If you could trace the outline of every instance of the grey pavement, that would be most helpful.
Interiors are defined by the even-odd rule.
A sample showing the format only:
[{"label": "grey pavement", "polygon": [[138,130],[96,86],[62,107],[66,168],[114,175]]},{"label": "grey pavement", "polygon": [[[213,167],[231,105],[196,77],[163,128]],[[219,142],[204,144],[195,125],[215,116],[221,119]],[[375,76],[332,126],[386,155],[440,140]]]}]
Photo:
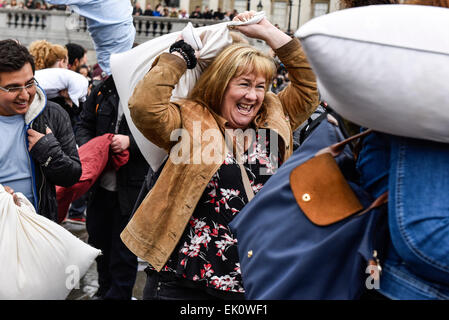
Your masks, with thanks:
[{"label": "grey pavement", "polygon": [[[98,283],[98,274],[96,270],[96,264],[95,261],[90,267],[87,272],[80,280],[79,288],[74,288],[65,300],[91,300],[94,295],[97,291],[99,286]],[[138,270],[135,285],[133,291],[133,299],[141,300],[146,279],[146,275],[144,271],[147,265],[145,261],[138,259]],[[72,223],[63,221],[62,226],[83,241],[87,243],[88,235],[84,224]]]}]

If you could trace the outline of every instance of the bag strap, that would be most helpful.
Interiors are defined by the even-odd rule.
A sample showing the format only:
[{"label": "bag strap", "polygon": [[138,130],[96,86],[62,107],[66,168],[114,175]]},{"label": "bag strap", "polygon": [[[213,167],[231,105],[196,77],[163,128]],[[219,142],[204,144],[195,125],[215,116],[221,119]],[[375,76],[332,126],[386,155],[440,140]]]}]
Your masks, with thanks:
[{"label": "bag strap", "polygon": [[386,191],[373,201],[370,206],[365,209],[361,212],[356,215],[360,216],[375,208],[376,208],[388,202],[388,191]]},{"label": "bag strap", "polygon": [[[237,143],[236,142],[235,153],[236,157],[235,158],[240,169],[241,173],[242,180],[244,187],[248,200],[248,202],[252,200],[254,197],[254,192],[252,188],[245,168],[243,165],[242,156],[244,152],[244,147]],[[233,144],[233,137],[227,133],[225,130],[225,142],[227,147],[229,151],[234,151]]]},{"label": "bag strap", "polygon": [[300,130],[299,135],[299,144],[301,145],[304,141],[311,133],[321,122],[322,120],[326,118],[329,113],[327,109],[323,109],[325,110],[321,112],[315,111],[314,114],[319,114],[316,118],[312,120],[313,113],[307,120],[307,125],[306,125]]},{"label": "bag strap", "polygon": [[320,150],[314,155],[316,156],[325,153],[329,153],[334,157],[340,155],[346,145],[357,139],[359,139],[369,134],[374,131],[372,129],[368,129],[368,130],[350,137],[340,142],[339,142],[327,147]]},{"label": "bag strap", "polygon": [[245,190],[248,200],[248,202],[252,200],[254,197],[254,193],[252,188],[245,168],[242,163],[239,163],[239,166],[242,174],[242,178]]},{"label": "bag strap", "polygon": [[236,159],[240,169],[243,183],[246,194],[249,202],[254,198],[254,192],[252,188],[245,168],[242,161],[241,162],[241,158],[239,150],[237,150],[236,153]]}]

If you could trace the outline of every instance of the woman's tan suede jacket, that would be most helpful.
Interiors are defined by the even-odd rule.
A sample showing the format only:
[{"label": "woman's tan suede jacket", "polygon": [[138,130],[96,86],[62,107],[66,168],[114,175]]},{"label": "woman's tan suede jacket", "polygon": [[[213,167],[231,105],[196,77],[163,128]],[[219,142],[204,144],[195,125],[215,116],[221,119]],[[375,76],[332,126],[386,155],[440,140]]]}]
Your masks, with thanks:
[{"label": "woman's tan suede jacket", "polygon": [[[194,157],[202,156],[195,153],[201,152],[201,148],[193,148],[194,139],[190,139],[190,163],[173,163],[169,158],[152,190],[147,195],[121,235],[122,240],[131,251],[139,257],[147,261],[158,271],[163,267],[177,244],[200,198],[208,183],[225,159],[224,151],[221,159],[211,164],[194,164]],[[156,60],[151,69],[137,85],[129,102],[130,113],[137,128],[153,143],[169,152],[176,142],[169,139],[173,130],[181,128],[187,130],[191,138],[199,132],[193,132],[194,122],[201,122],[201,133],[209,129],[217,129],[224,133],[226,121],[210,109],[192,101],[170,102],[171,92],[187,68],[182,58],[163,52]],[[265,119],[257,128],[275,129],[280,137],[279,149],[283,162],[292,154],[292,131],[305,121],[318,105],[318,96],[316,80],[298,40],[294,39],[277,50],[276,54],[288,70],[290,85],[277,95],[267,91],[264,102],[267,112]],[[201,146],[210,142],[201,142]],[[256,118],[253,124],[259,123]]]}]

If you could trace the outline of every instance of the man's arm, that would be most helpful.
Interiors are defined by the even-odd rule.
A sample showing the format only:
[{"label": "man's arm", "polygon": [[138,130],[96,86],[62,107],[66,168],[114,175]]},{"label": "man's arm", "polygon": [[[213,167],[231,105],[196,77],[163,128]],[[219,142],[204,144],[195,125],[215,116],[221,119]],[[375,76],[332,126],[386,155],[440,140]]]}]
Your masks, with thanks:
[{"label": "man's arm", "polygon": [[[47,134],[41,136],[32,146],[30,152],[33,159],[39,163],[45,177],[53,184],[65,187],[70,186],[78,182],[82,172],[81,165],[69,116],[62,108],[55,104],[49,102],[47,106],[48,110],[48,117],[49,123],[46,124],[50,131],[46,131]],[[36,135],[32,132],[32,134],[30,140]]]}]

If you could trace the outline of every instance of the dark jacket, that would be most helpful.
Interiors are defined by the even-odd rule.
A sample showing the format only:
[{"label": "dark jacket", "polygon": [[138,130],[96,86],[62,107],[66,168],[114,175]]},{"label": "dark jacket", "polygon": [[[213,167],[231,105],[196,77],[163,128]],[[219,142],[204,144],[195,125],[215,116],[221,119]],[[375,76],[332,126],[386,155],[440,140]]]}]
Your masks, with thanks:
[{"label": "dark jacket", "polygon": [[218,20],[223,20],[224,18],[224,13],[220,11],[215,11],[213,14],[213,19]]},{"label": "dark jacket", "polygon": [[[112,75],[104,81],[93,88],[83,107],[77,129],[76,138],[79,146],[84,144],[96,136],[100,136],[106,133],[115,133],[118,112],[119,98]],[[127,215],[131,214],[134,204],[146,175],[148,171],[149,166],[139,149],[130,131],[124,115],[119,124],[117,134],[121,134],[129,136],[130,140],[130,145],[128,149],[130,154],[128,163],[120,168],[117,172],[117,185],[120,207],[122,214]],[[98,182],[91,190],[90,195],[90,199],[94,198],[95,191],[98,186]]]},{"label": "dark jacket", "polygon": [[71,106],[66,103],[65,98],[59,96],[48,100],[60,105],[58,106],[60,106],[68,113],[74,133],[76,132],[76,125],[79,120],[79,115],[82,109],[83,102],[80,102],[79,107],[74,104]]},{"label": "dark jacket", "polygon": [[52,134],[47,134],[36,143],[30,152],[31,157],[33,161],[34,192],[37,200],[38,213],[54,221],[57,221],[57,206],[55,185],[67,187],[77,183],[82,173],[81,165],[71,124],[70,119],[65,111],[57,104],[46,100],[44,94],[38,91],[36,97],[25,118],[27,126],[41,133],[46,134],[46,127],[51,128]]},{"label": "dark jacket", "polygon": [[203,13],[203,17],[201,18],[206,19],[213,19],[213,12],[211,11],[206,11]]},{"label": "dark jacket", "polygon": [[197,11],[193,11],[190,16],[190,18],[201,19],[203,18],[203,14],[202,13]]}]

